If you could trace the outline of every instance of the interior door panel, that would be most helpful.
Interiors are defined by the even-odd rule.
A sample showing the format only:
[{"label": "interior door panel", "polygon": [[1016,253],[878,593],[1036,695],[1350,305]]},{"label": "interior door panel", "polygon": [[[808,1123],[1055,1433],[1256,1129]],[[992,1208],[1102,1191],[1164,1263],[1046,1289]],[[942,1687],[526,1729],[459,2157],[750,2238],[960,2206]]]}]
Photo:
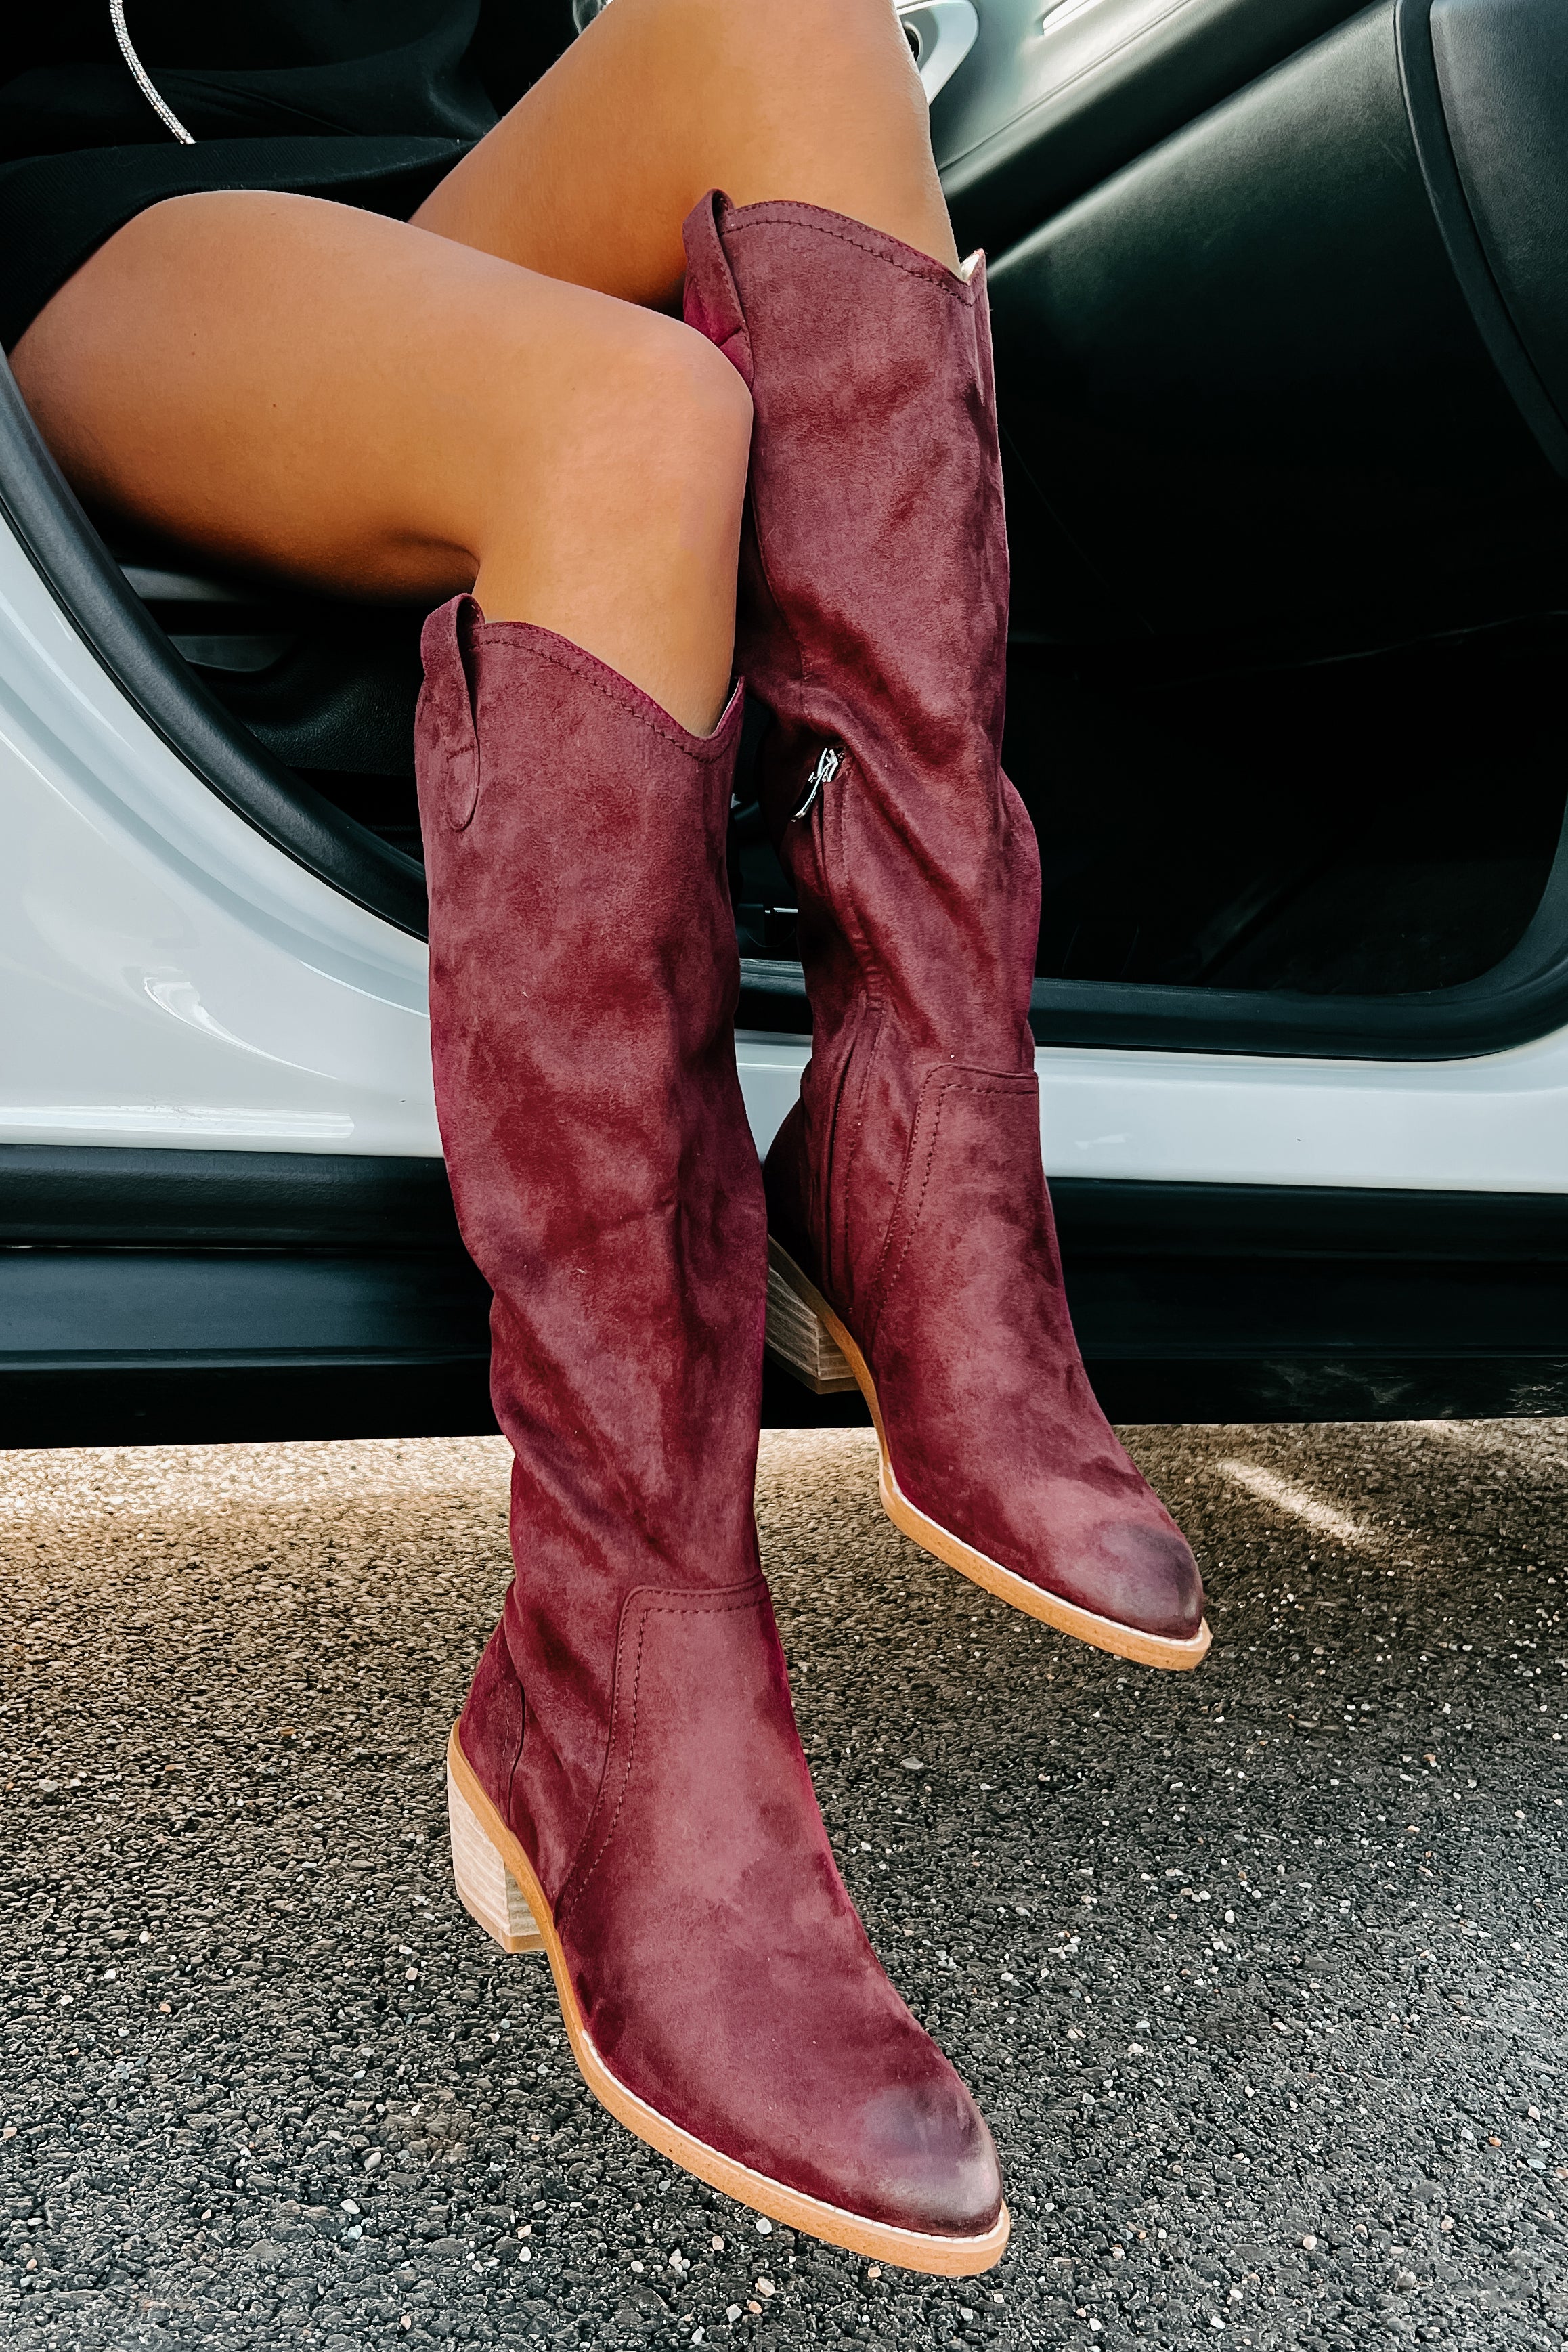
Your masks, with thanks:
[{"label": "interior door panel", "polygon": [[1353,11],[1352,0],[981,0],[981,27],[973,57],[931,110],[933,145],[963,246],[980,243],[995,251]]},{"label": "interior door panel", "polygon": [[1055,638],[1083,633],[1224,635],[1295,644],[1306,654],[1550,607],[1568,593],[1568,496],[1499,373],[1450,264],[1415,151],[1388,5],[1366,9],[1083,195],[994,262],[991,273],[999,380],[1015,467],[1014,526],[1028,538],[1032,497],[1091,559],[1106,592],[1098,614],[1052,601],[1037,568],[1014,625]]}]

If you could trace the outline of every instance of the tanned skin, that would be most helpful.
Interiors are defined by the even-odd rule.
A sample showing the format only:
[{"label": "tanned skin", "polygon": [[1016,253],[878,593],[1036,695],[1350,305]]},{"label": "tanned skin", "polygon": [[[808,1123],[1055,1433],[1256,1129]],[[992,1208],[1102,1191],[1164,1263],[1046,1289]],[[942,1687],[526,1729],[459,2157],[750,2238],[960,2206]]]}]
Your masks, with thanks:
[{"label": "tanned skin", "polygon": [[749,394],[726,359],[679,320],[684,215],[709,187],[721,186],[737,203],[799,199],[847,214],[956,268],[958,258],[932,162],[923,94],[889,0],[616,0],[405,224],[314,198],[247,192],[195,194],[158,204],[115,234],[51,299],[10,355],[24,397],[73,485],[95,511],[134,520],[197,552],[349,597],[434,604],[471,587],[489,618],[533,621],[588,648],[700,734],[715,724],[730,680],[738,541],[751,427]]}]

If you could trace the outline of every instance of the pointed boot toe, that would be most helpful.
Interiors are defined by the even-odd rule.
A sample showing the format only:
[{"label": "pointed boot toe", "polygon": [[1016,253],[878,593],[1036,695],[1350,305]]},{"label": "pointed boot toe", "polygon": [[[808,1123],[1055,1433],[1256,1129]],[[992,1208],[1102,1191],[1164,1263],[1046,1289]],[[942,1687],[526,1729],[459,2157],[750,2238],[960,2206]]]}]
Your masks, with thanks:
[{"label": "pointed boot toe", "polygon": [[994,2232],[1004,2211],[1001,2169],[992,2136],[973,2100],[951,2068],[944,2069],[947,2079],[887,2088],[868,2099],[858,2120],[868,2171],[880,2180],[889,2210],[905,2230],[963,2240],[984,2241]]},{"label": "pointed boot toe", "polygon": [[1173,1525],[1115,1520],[1104,1528],[1093,1554],[1082,1564],[1076,1579],[1108,1615],[1152,1637],[1190,1643],[1200,1638],[1205,1623],[1205,1597],[1201,1571],[1187,1542]]},{"label": "pointed boot toe", "polygon": [[[1164,1670],[1199,1665],[1211,1644],[1201,1572],[1188,1544],[1106,1423],[1076,1355],[1038,1161],[1022,1164],[1019,1187],[1043,1247],[994,1257],[1008,1273],[973,1318],[985,1343],[956,1350],[947,1334],[953,1289],[916,1251],[905,1249],[863,1341],[826,1297],[798,1208],[797,1108],[781,1132],[766,1166],[770,1213],[790,1241],[770,1240],[769,1326],[777,1351],[798,1367],[809,1345],[813,1365],[842,1366],[867,1399],[879,1438],[880,1497],[892,1522],[921,1549],[1022,1612],[1093,1646]],[[984,1240],[978,1213],[965,1238]]]},{"label": "pointed boot toe", "polygon": [[[449,1747],[449,1793],[458,1892],[469,1911],[507,1949],[525,1950],[530,1926],[549,1955],[571,2047],[588,2085],[618,2120],[696,2177],[778,2221],[872,2259],[923,2272],[960,2276],[988,2269],[1005,2250],[1009,2226],[993,2139],[964,2084],[910,2014],[878,1962],[836,1867],[798,1742],[772,1613],[762,1580],[716,1594],[636,1591],[625,1604],[616,1646],[612,1726],[599,1797],[564,1879],[552,1893],[536,1867],[537,1834],[528,1811],[527,1709],[501,1625]],[[524,1727],[515,1759],[496,1743],[496,1725]],[[489,1773],[474,1769],[468,1740],[484,1743]]]},{"label": "pointed boot toe", "polygon": [[1084,1509],[1084,1488],[1070,1481],[1000,1478],[970,1510],[951,1495],[931,1496],[924,1510],[910,1502],[889,1470],[883,1479],[883,1501],[896,1524],[929,1551],[1024,1612],[1095,1647],[1137,1663],[1175,1671],[1199,1665],[1211,1644],[1201,1571],[1187,1542],[1146,1487],[1127,1514],[1108,1513],[1100,1495]]}]

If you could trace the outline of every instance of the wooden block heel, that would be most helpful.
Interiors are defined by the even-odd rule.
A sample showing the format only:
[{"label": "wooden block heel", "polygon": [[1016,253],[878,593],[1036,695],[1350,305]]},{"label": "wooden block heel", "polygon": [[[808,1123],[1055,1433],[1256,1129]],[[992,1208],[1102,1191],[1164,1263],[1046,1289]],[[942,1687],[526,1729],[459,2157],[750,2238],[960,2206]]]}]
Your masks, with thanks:
[{"label": "wooden block heel", "polygon": [[801,1382],[818,1395],[843,1392],[858,1386],[855,1374],[826,1325],[803,1295],[792,1286],[771,1250],[766,1305],[765,1344]]},{"label": "wooden block heel", "polygon": [[458,1897],[472,1917],[506,1951],[513,1954],[544,1949],[543,1938],[524,1895],[458,1786],[448,1763],[447,1801],[454,1876]]}]

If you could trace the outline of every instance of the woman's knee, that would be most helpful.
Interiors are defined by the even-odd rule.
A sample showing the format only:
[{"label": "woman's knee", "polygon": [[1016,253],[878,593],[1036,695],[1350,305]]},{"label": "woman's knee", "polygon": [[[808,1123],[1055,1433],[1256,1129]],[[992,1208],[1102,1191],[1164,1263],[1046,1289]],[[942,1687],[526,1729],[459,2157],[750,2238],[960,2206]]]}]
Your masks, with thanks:
[{"label": "woman's knee", "polygon": [[739,502],[746,483],[752,420],[751,396],[742,378],[726,357],[703,336],[676,320],[642,312],[622,366],[612,371],[605,385],[610,413],[599,420],[599,429],[607,431],[624,462],[645,480],[678,493],[691,486],[705,486]]},{"label": "woman's knee", "polygon": [[496,365],[490,373],[501,394],[492,423],[507,457],[481,467],[481,479],[515,486],[537,517],[541,502],[560,517],[603,515],[621,532],[723,541],[734,534],[744,493],[752,428],[751,397],[740,374],[714,346],[679,321],[597,297],[585,297],[582,332],[564,341],[547,367]]},{"label": "woman's knee", "polygon": [[478,557],[475,593],[489,617],[540,619],[632,679],[685,725],[701,733],[712,726],[727,690],[732,650],[737,559],[749,453],[752,404],[744,383],[717,350],[678,322],[642,312],[605,319],[606,299],[595,297],[602,313],[555,348],[556,364],[533,402],[519,371],[517,399],[490,450],[497,462],[469,467],[470,509],[480,517],[468,543]]}]

